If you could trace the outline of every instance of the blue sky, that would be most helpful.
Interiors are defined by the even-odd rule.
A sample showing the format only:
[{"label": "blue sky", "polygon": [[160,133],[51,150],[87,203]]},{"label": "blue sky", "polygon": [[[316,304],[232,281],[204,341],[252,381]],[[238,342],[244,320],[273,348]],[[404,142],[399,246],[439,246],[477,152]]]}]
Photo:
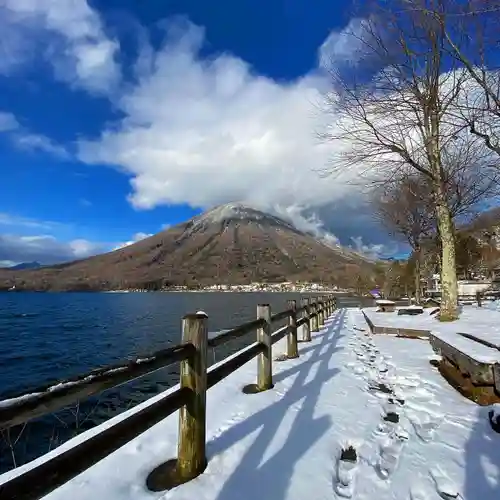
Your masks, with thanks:
[{"label": "blue sky", "polygon": [[344,244],[360,249],[390,252],[395,248],[374,224],[361,194],[334,179],[323,179],[314,171],[325,166],[329,152],[315,139],[315,123],[321,91],[328,83],[320,63],[323,57],[343,65],[351,59],[353,49],[345,40],[345,29],[355,29],[358,20],[349,18],[349,2],[327,0],[261,1],[252,0],[204,2],[197,0],[60,0],[51,2],[4,0],[0,1],[0,159],[3,174],[0,186],[0,265],[32,260],[48,263],[82,257],[111,249],[157,232],[222,202],[241,201],[285,215],[302,228],[331,233]]}]

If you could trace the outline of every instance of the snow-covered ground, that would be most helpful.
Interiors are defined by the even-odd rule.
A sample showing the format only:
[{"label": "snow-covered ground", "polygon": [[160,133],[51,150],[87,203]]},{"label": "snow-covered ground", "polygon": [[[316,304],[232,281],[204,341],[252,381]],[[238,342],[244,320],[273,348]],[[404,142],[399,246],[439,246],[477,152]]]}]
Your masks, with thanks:
[{"label": "snow-covered ground", "polygon": [[457,321],[449,322],[440,322],[435,315],[431,315],[432,308],[424,310],[422,314],[412,316],[408,315],[398,316],[397,312],[390,313],[376,312],[376,308],[368,308],[362,309],[365,313],[376,326],[385,327],[418,329],[435,332],[466,333],[471,334],[500,346],[500,311],[489,304],[487,307],[478,308],[476,305],[462,306],[461,309],[460,317]]},{"label": "snow-covered ground", "polygon": [[[337,310],[322,331],[313,334],[313,342],[299,344],[300,358],[273,364],[275,388],[262,394],[246,395],[241,392],[242,386],[256,379],[256,362],[249,362],[208,392],[207,439],[208,466],[204,474],[189,483],[163,494],[148,492],[144,485],[148,473],[160,463],[175,456],[177,440],[177,418],[175,414],[150,429],[105,459],[46,497],[51,500],[133,500],[148,500],[158,498],[181,500],[317,500],[338,498],[338,491],[353,491],[352,498],[363,500],[439,499],[438,489],[460,494],[456,498],[471,500],[498,500],[500,496],[500,436],[491,429],[487,416],[488,408],[480,407],[464,398],[446,383],[429,361],[435,357],[428,342],[385,336],[365,336],[368,329],[360,310]],[[341,446],[353,443],[358,451],[358,464],[341,473],[352,480],[348,488],[337,488],[338,459]],[[404,403],[389,404],[388,395],[372,389],[380,383],[392,388],[396,398]],[[100,430],[93,429],[60,447],[64,449]],[[390,412],[399,416],[399,424],[391,424],[382,418]],[[0,483],[21,471],[17,470],[0,476]],[[278,344],[275,354],[283,352],[285,346]],[[128,411],[104,425],[126,417]]]}]

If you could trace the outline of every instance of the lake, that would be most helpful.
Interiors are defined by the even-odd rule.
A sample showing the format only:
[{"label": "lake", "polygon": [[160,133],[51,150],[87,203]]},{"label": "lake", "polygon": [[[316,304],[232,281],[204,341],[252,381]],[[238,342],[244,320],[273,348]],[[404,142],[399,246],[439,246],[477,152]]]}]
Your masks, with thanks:
[{"label": "lake", "polygon": [[[209,329],[212,334],[256,318],[256,304],[269,303],[272,313],[286,309],[286,300],[298,299],[306,295],[295,293],[35,293],[0,293],[0,399],[11,397],[49,383],[84,373],[98,367],[143,355],[179,343],[181,338],[181,319],[183,315],[201,310],[209,315]],[[9,433],[3,432],[0,441],[0,473],[46,452],[78,433],[96,425],[178,382],[178,366],[174,365],[141,379],[89,399],[75,406],[11,429]],[[210,353],[210,363],[215,362],[240,349],[254,340],[254,333],[216,349]],[[339,305],[355,305],[352,299],[339,298]]]}]

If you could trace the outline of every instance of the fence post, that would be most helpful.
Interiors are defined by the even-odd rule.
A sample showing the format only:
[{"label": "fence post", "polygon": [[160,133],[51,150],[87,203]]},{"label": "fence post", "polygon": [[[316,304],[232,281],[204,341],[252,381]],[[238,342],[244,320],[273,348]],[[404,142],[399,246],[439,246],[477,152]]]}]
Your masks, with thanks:
[{"label": "fence post", "polygon": [[326,296],[323,296],[322,299],[322,325],[324,326],[325,323],[327,318],[327,300]]},{"label": "fence post", "polygon": [[311,330],[315,332],[318,331],[318,313],[317,298],[312,296],[311,301],[311,306],[312,322],[312,326]]},{"label": "fence post", "polygon": [[266,320],[266,324],[262,327],[257,329],[257,341],[265,346],[265,351],[259,354],[257,359],[258,365],[257,387],[258,391],[264,391],[273,387],[272,380],[272,354],[271,331],[271,310],[269,305],[265,304],[257,305],[257,318]]},{"label": "fence post", "polygon": [[479,291],[476,292],[476,297],[477,305],[478,307],[482,307],[482,299],[481,292]]},{"label": "fence post", "polygon": [[297,309],[295,300],[288,300],[288,308],[291,309],[291,313],[289,317],[289,329],[287,339],[287,357],[290,359],[299,357],[297,339]]},{"label": "fence post", "polygon": [[181,407],[179,414],[179,432],[177,470],[180,479],[184,481],[194,478],[206,468],[206,401],[207,379],[207,352],[208,318],[205,313],[200,312],[195,314],[186,315],[182,321],[182,342],[192,344],[195,348],[194,354],[189,358],[181,362],[180,369],[180,386],[190,390],[190,396],[185,406]]},{"label": "fence post", "polygon": [[309,298],[305,298],[301,300],[304,308],[304,315],[307,319],[303,326],[303,341],[307,342],[311,341],[311,324]]},{"label": "fence post", "polygon": [[318,300],[318,328],[322,328],[324,325],[324,296],[320,296]]}]

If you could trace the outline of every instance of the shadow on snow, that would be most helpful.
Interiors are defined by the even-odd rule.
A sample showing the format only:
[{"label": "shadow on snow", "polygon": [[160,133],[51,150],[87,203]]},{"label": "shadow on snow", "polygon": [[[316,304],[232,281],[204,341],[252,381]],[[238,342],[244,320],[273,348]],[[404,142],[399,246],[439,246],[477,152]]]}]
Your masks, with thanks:
[{"label": "shadow on snow", "polygon": [[[208,443],[208,455],[209,459],[224,452],[239,441],[252,434],[258,432],[248,450],[244,453],[234,471],[224,484],[216,500],[233,500],[247,496],[264,500],[282,500],[286,498],[287,492],[294,469],[298,461],[316,441],[325,435],[332,424],[331,418],[325,415],[318,418],[313,417],[323,384],[339,373],[340,369],[327,367],[333,354],[342,349],[336,346],[342,331],[345,310],[341,310],[326,322],[324,330],[316,335],[323,335],[322,342],[307,349],[312,352],[308,359],[276,374],[274,378],[275,388],[288,377],[296,375],[295,379],[281,399],[231,427],[220,436]],[[303,401],[300,410],[296,412],[289,436],[284,445],[263,463],[266,451],[291,406]],[[313,367],[317,370],[314,378],[306,383],[310,371]],[[304,349],[299,354],[304,355]]]}]

